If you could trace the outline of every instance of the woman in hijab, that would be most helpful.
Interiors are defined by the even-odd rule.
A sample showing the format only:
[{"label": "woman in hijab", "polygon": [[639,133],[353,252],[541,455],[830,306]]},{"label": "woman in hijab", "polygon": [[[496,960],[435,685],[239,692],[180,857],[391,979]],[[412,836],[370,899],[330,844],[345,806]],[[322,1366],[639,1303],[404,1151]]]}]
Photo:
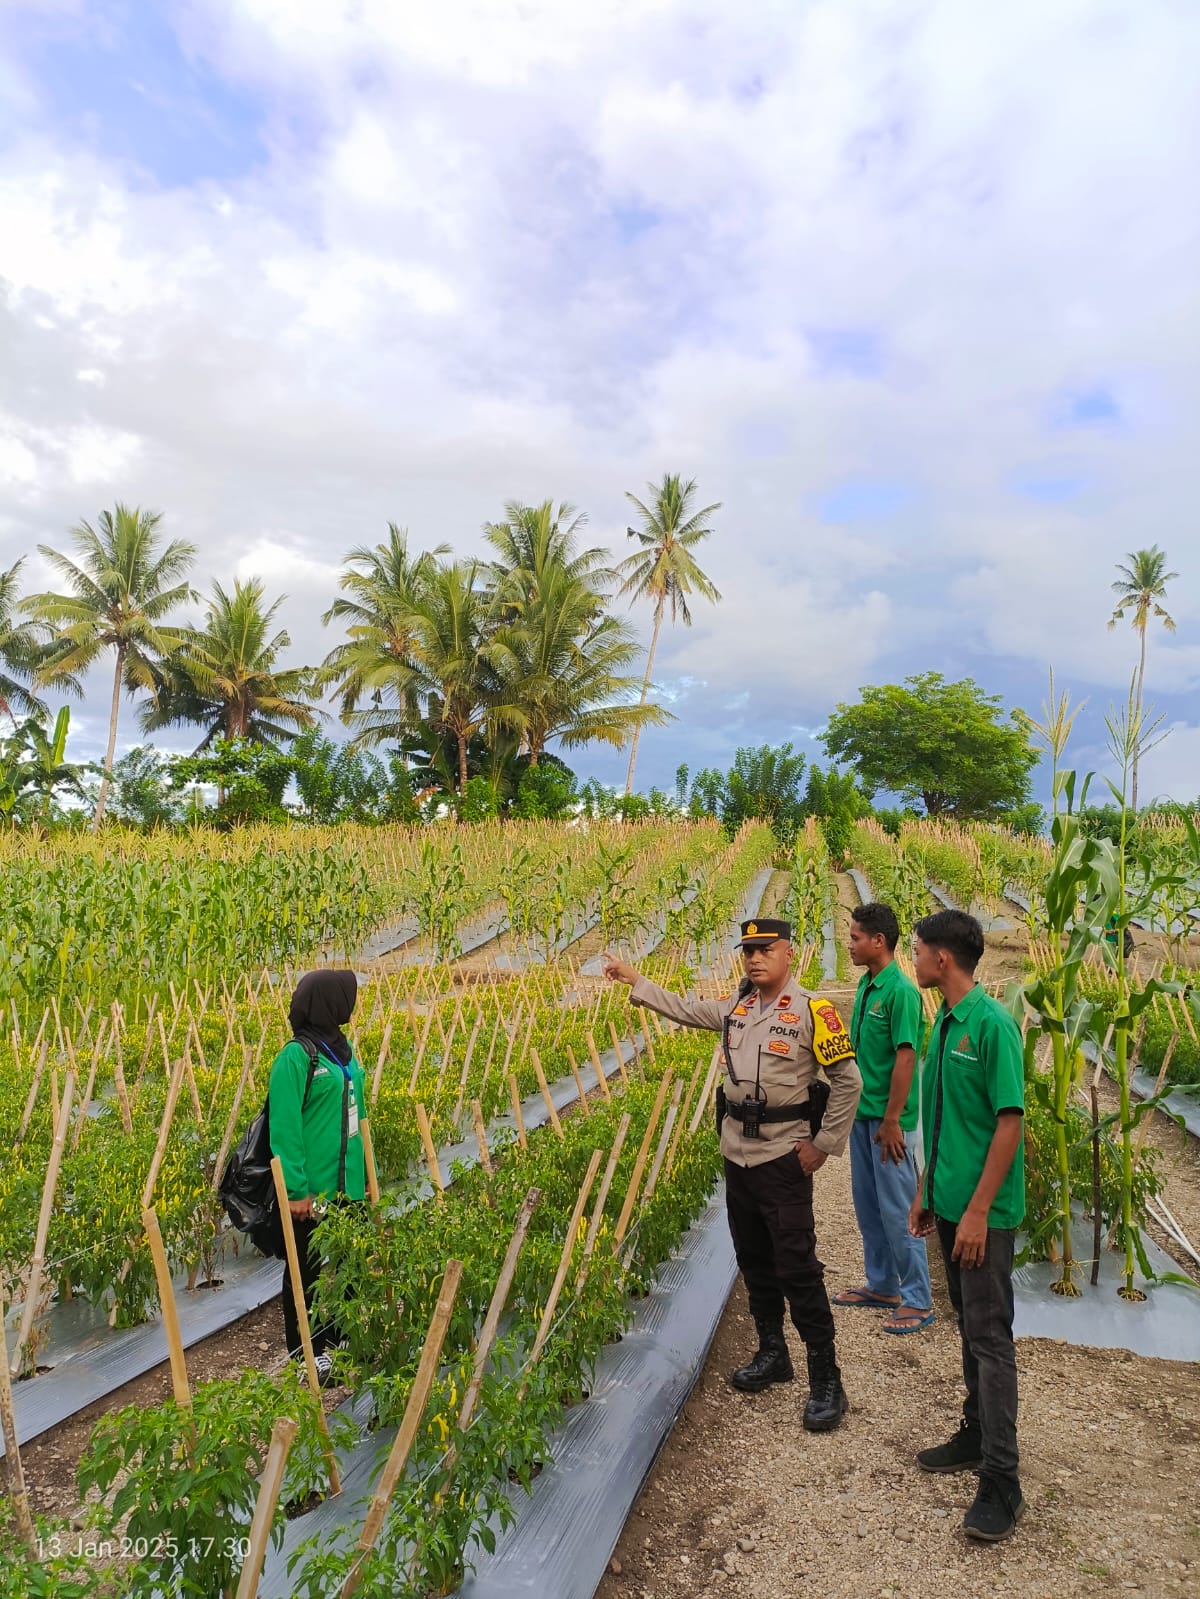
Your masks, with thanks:
[{"label": "woman in hijab", "polygon": [[[327,1202],[363,1201],[365,1193],[365,1160],[361,1129],[365,1108],[363,1073],[344,1028],[352,1016],[357,994],[357,980],[352,970],[324,969],[306,973],[296,985],[288,1012],[294,1038],[276,1056],[271,1066],[268,1095],[271,1148],[282,1166],[296,1238],[302,1289],[309,1311],[322,1260],[311,1239]],[[285,1263],[282,1292],[285,1337],[289,1354],[297,1355],[301,1344],[290,1266]],[[313,1327],[312,1340],[320,1381],[327,1382],[332,1372],[331,1329]]]}]

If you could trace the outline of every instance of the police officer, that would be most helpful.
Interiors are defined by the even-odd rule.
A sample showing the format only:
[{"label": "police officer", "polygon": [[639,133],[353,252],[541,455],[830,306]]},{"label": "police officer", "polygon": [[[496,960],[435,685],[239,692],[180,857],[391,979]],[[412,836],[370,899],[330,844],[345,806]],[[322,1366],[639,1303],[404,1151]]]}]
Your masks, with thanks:
[{"label": "police officer", "polygon": [[759,1336],[758,1351],[730,1380],[736,1389],[754,1393],[794,1375],[783,1331],[784,1299],[806,1348],[810,1392],[802,1420],[807,1431],[826,1431],[836,1427],[849,1406],[836,1359],[834,1322],[816,1249],[812,1197],[813,1175],[830,1155],[845,1152],[862,1085],[849,1037],[834,1006],[797,985],[792,969],[791,926],[786,920],[762,918],[742,922],[740,943],[746,975],[737,993],[722,1001],[689,1000],[655,985],[628,963],[605,955],[604,976],[631,986],[631,999],[680,1024],[721,1033],[726,1076],[717,1098],[730,1230]]}]

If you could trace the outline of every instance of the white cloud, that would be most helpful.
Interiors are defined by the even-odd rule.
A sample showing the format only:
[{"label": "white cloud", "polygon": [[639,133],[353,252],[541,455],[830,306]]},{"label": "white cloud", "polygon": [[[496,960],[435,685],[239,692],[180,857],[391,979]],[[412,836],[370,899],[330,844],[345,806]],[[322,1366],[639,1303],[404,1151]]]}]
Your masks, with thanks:
[{"label": "white cloud", "polygon": [[[1200,397],[1199,214],[1188,204],[1200,114],[1190,71],[1200,45],[1200,13],[1152,0],[1133,11],[1076,0],[979,10],[949,1],[817,0],[813,5],[627,0],[587,8],[545,0],[450,0],[430,10],[375,0],[189,0],[177,12],[184,48],[259,108],[265,160],[190,182],[137,172],[55,119],[31,70],[0,43],[0,85],[18,83],[23,134],[0,154],[0,564],[118,498],[164,508],[169,530],[200,545],[200,579],[254,571],[290,597],[280,619],[311,652],[341,552],[380,537],[389,518],[469,552],[506,498],[568,498],[590,510],[596,539],[624,545],[625,489],[680,469],[723,506],[703,557],[726,601],[662,641],[661,672],[697,678],[685,697],[693,724],[744,688],[745,641],[770,638],[787,672],[771,716],[820,716],[874,673],[970,668],[997,689],[1053,660],[1062,679],[1119,692],[1134,657],[1130,634],[1105,632],[1114,560],[1157,539],[1182,573],[1169,600],[1181,633],[1151,638],[1150,684],[1174,716],[1200,674],[1200,579],[1187,558]],[[844,482],[902,487],[895,511],[848,524],[830,522],[824,497]],[[1113,395],[1120,427],[1053,426],[1072,393]],[[1019,486],[1063,482],[1065,503],[1036,503]],[[847,338],[850,356],[824,351],[814,331]],[[654,737],[676,759],[684,728]]]}]

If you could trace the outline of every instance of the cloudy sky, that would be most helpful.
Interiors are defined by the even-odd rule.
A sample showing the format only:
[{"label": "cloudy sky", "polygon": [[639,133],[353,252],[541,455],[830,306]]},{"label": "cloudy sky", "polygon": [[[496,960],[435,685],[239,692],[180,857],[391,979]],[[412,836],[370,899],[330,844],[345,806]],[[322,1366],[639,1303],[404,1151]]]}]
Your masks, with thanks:
[{"label": "cloudy sky", "polygon": [[[1188,0],[741,0],[214,0],[0,0],[0,565],[120,500],[163,510],[167,530],[200,546],[200,580],[256,575],[281,593],[296,660],[318,660],[334,642],[320,626],[344,551],[402,523],[418,546],[446,540],[467,554],[506,500],[568,499],[587,512],[593,539],[625,554],[626,491],[678,470],[721,506],[703,561],[725,598],[663,638],[656,676],[679,721],[643,738],[639,781],[669,783],[678,762],[726,764],[738,744],[791,739],[808,752],[832,705],[865,685],[935,668],[1037,709],[1051,662],[1061,685],[1088,699],[1075,759],[1103,766],[1103,714],[1127,689],[1134,635],[1106,630],[1114,565],[1128,550],[1159,542],[1180,574],[1169,594],[1178,634],[1152,636],[1147,689],[1174,729],[1143,767],[1143,793],[1200,794],[1200,531],[1195,488],[1200,449],[1199,7]],[[108,689],[99,669],[77,721],[79,755],[100,748]],[[619,778],[624,758],[596,750],[574,759],[580,772]]]}]

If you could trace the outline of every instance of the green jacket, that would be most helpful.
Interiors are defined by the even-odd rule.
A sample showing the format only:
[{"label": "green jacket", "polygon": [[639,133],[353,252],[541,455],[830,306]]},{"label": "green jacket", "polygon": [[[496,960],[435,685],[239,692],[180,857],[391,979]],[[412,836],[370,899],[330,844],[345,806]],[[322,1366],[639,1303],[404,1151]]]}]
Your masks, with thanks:
[{"label": "green jacket", "polygon": [[[281,1050],[272,1063],[268,1093],[271,1148],[281,1161],[289,1199],[339,1193],[339,1166],[344,1123],[353,1124],[352,1108],[356,1103],[359,1129],[365,1113],[364,1081],[361,1066],[353,1052],[349,1067],[350,1093],[346,1094],[346,1071],[322,1050],[318,1056],[306,1104],[302,1107],[310,1060],[304,1047],[293,1040]],[[360,1130],[347,1135],[344,1182],[340,1189],[349,1199],[362,1200],[365,1194],[365,1157]]]}]

